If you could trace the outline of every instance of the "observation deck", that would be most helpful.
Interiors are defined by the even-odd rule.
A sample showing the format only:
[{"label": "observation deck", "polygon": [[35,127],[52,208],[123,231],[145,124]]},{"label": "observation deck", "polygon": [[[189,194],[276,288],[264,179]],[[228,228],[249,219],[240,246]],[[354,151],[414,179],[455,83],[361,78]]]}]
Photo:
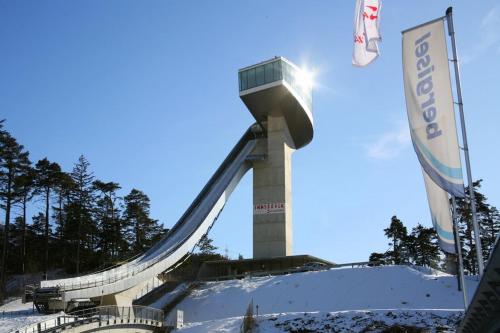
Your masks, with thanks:
[{"label": "observation deck", "polygon": [[304,71],[283,57],[277,57],[239,70],[239,96],[257,121],[261,124],[266,121],[268,116],[284,116],[288,128],[294,144],[293,148],[298,149],[305,146],[312,140],[314,132],[313,128],[312,105],[312,82]]}]

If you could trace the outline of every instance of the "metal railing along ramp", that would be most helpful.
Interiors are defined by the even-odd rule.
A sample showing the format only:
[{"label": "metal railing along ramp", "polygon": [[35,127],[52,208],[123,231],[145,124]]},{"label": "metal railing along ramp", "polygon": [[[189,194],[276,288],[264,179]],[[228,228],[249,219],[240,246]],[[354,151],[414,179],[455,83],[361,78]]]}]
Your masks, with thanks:
[{"label": "metal railing along ramp", "polygon": [[470,304],[459,326],[457,332],[462,333],[495,333],[500,332],[500,242],[498,238],[494,249],[491,254],[482,277]]},{"label": "metal railing along ramp", "polygon": [[219,215],[232,192],[246,172],[250,169],[251,165],[249,160],[253,158],[251,154],[259,137],[263,135],[254,124],[248,129],[180,219],[164,237],[164,238],[143,254],[117,267],[91,274],[73,278],[56,280],[42,281],[38,291],[39,295],[43,295],[43,291],[55,290],[59,295],[59,304],[63,304],[64,308],[59,305],[50,309],[65,309],[68,303],[75,299],[98,299],[108,295],[114,295],[139,285],[159,274],[171,269],[191,252],[204,234],[206,234]]},{"label": "metal railing along ramp", "polygon": [[118,329],[134,328],[139,331],[151,332],[163,326],[164,316],[164,311],[157,309],[148,307],[140,306],[118,307],[120,306],[101,306],[58,316],[49,320],[29,325],[11,332],[12,333],[32,333],[69,331],[80,332],[106,330],[111,328]]}]

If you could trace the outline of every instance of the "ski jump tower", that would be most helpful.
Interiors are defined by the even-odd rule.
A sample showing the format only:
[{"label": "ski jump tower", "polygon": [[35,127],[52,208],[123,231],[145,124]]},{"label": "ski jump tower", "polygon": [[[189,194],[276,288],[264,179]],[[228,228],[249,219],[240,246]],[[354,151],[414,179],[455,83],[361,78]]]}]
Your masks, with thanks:
[{"label": "ski jump tower", "polygon": [[306,145],[312,140],[313,132],[311,89],[310,81],[304,72],[284,58],[277,57],[270,60],[239,70],[240,97],[258,122],[246,131],[185,212],[164,237],[144,253],[121,264],[104,270],[72,278],[42,281],[33,296],[36,307],[42,312],[77,309],[91,304],[129,306],[133,300],[150,291],[159,284],[159,274],[173,270],[188,257],[200,240],[210,229],[241,179],[250,168],[254,169],[253,181],[254,187],[253,200],[254,206],[253,255],[255,259],[278,257],[291,255],[292,244],[291,156],[293,151]]},{"label": "ski jump tower", "polygon": [[253,257],[257,259],[292,255],[292,196],[291,192],[292,172],[291,161],[292,153],[308,144],[313,137],[312,96],[312,82],[305,72],[283,57],[274,58],[239,70],[239,83],[240,97],[254,117],[266,135],[258,141],[254,149],[252,162],[253,174]]}]

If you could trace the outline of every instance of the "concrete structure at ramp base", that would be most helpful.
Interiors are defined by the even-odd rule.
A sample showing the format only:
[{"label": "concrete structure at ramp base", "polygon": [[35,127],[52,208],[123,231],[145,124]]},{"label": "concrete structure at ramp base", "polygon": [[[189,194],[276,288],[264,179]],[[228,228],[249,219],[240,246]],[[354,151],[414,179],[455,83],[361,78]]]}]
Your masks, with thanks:
[{"label": "concrete structure at ramp base", "polygon": [[35,305],[40,312],[77,309],[94,305],[130,306],[133,300],[150,291],[163,282],[157,277],[162,273],[172,271],[190,255],[200,240],[212,227],[240,180],[250,168],[254,167],[254,257],[259,258],[286,256],[292,253],[292,228],[291,159],[292,152],[308,144],[313,136],[311,85],[301,70],[284,58],[278,57],[239,71],[240,97],[257,121],[243,135],[180,219],[158,243],[144,253],[120,265],[97,272],[73,278],[43,281],[33,296]]}]

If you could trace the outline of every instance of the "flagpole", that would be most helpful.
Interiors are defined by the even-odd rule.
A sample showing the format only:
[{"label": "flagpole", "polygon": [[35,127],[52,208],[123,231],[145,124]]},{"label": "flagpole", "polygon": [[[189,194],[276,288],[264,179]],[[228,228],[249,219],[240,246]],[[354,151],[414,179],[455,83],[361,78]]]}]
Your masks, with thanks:
[{"label": "flagpole", "polygon": [[452,202],[452,211],[453,231],[455,239],[455,246],[457,255],[458,267],[458,276],[459,286],[458,290],[461,290],[463,295],[464,310],[467,310],[468,303],[467,300],[467,289],[465,284],[465,280],[463,266],[462,249],[459,232],[458,228],[458,224],[456,210],[456,203],[455,196],[451,196]]},{"label": "flagpole", "polygon": [[462,98],[460,76],[459,67],[453,23],[452,14],[452,7],[449,7],[446,11],[446,15],[448,26],[448,33],[451,39],[452,50],[453,54],[453,59],[451,60],[454,64],[454,68],[456,85],[458,103],[460,117],[463,146],[469,190],[471,210],[473,228],[474,232],[475,247],[480,277],[483,273],[484,267],[479,228],[477,220],[476,206],[471,171],[469,153],[465,124],[465,119],[464,115]]}]

